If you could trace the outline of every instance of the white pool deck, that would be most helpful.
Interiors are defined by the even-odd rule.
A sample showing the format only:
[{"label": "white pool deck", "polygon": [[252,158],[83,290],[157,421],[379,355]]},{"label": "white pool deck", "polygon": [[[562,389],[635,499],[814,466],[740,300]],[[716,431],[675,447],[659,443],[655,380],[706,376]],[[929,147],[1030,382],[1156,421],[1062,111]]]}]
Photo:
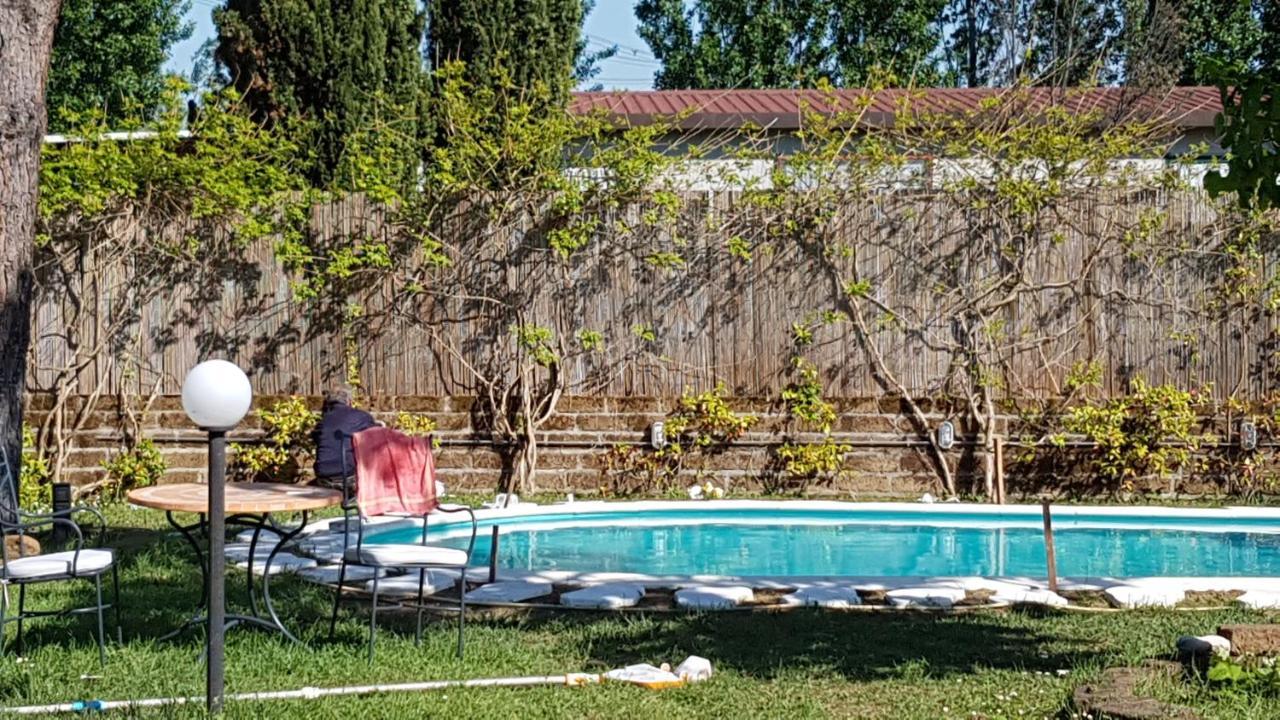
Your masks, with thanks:
[{"label": "white pool deck", "polygon": [[[477,510],[476,517],[484,523],[512,519],[520,531],[597,524],[615,526],[695,524],[717,514],[747,511],[761,514],[757,517],[734,516],[734,524],[771,524],[779,521],[768,516],[769,510],[896,513],[907,517],[875,519],[876,524],[914,525],[927,517],[928,525],[948,527],[1042,527],[1042,511],[1040,505],[1001,505],[958,503],[870,503],[792,500],[707,500],[703,501],[571,502],[543,505],[524,503],[508,508]],[[919,576],[671,575],[594,571],[498,569],[498,580],[548,582],[586,587],[618,583],[636,583],[652,589],[677,589],[701,586],[744,586],[757,589],[848,588],[860,593],[897,590],[990,590],[1005,598],[1022,598],[1027,602],[1060,605],[1066,601],[1048,592],[1046,577]],[[1055,528],[1106,527],[1121,529],[1164,528],[1210,532],[1280,533],[1280,508],[1233,507],[1211,508],[1184,508],[1133,506],[1054,505],[1051,512]],[[1280,577],[1091,577],[1059,577],[1059,591],[1085,590],[1108,591],[1123,607],[1172,606],[1189,591],[1240,591],[1249,593],[1255,607],[1280,607]],[[340,537],[341,517],[309,526],[305,536],[314,542],[323,536]],[[454,514],[440,516],[440,525],[459,530],[447,532],[445,536],[470,533],[470,523]],[[380,518],[365,525],[383,530],[399,525],[416,526],[419,520],[408,518]],[[487,576],[486,568],[470,568],[469,577]],[[663,516],[672,512],[697,511],[687,517]],[[804,523],[824,523],[827,519],[809,517]],[[555,515],[542,524],[535,518],[545,515]],[[848,522],[848,518],[832,517],[830,523]],[[476,542],[484,542],[488,535],[482,530]],[[636,513],[630,517],[618,517],[616,513]]]}]

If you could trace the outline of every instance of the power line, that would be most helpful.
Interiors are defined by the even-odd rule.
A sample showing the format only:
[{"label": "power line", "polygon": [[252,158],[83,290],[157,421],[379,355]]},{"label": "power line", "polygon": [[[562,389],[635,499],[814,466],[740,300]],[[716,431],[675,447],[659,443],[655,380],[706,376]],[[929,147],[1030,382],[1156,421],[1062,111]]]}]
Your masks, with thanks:
[{"label": "power line", "polygon": [[595,51],[618,51],[611,57],[635,63],[641,63],[653,65],[661,65],[660,61],[651,57],[635,56],[622,52],[620,47],[615,45],[611,45],[595,40],[589,40],[587,44],[588,49]]},{"label": "power line", "polygon": [[657,61],[657,58],[648,50],[618,43],[606,37],[590,33],[584,33],[585,37],[592,39],[610,46],[615,46],[622,50],[626,50],[630,52],[634,55],[640,56]]}]

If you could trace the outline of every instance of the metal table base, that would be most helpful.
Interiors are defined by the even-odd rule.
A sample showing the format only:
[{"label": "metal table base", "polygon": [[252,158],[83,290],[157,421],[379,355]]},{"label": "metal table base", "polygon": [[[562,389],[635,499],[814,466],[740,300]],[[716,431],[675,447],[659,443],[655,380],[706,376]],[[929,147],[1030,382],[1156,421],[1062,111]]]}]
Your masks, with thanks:
[{"label": "metal table base", "polygon": [[[292,642],[305,646],[298,638],[285,627],[274,607],[270,593],[271,565],[283,547],[299,535],[308,523],[309,513],[302,509],[300,523],[292,530],[280,528],[268,512],[258,515],[240,514],[228,516],[225,522],[255,529],[250,544],[247,562],[247,590],[251,614],[226,614],[224,628],[229,629],[241,624],[281,633]],[[161,637],[161,641],[171,639],[198,625],[207,625],[209,619],[203,611],[208,605],[209,583],[209,566],[207,554],[197,539],[196,533],[207,534],[207,517],[201,513],[196,523],[184,525],[175,520],[174,511],[166,511],[166,518],[170,525],[179,531],[193,550],[202,574],[202,590],[200,610],[176,629]],[[261,578],[262,609],[260,609],[254,571],[258,544],[263,530],[272,530],[279,538],[264,562]]]}]

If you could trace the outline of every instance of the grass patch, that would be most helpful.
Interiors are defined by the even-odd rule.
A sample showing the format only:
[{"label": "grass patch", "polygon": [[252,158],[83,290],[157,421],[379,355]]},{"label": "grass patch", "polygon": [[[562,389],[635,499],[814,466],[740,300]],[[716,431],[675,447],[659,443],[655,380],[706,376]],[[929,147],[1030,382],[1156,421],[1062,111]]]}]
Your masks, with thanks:
[{"label": "grass patch", "polygon": [[[1097,614],[984,610],[962,615],[838,613],[611,614],[540,612],[477,619],[468,625],[466,659],[454,658],[454,624],[444,616],[428,624],[422,647],[414,647],[411,615],[388,613],[380,624],[377,659],[371,667],[365,661],[366,607],[345,603],[334,642],[326,638],[329,592],[286,577],[272,587],[287,624],[307,642],[307,649],[253,630],[237,629],[228,634],[227,679],[229,692],[602,670],[636,662],[677,662],[692,653],[711,658],[719,674],[709,683],[660,693],[629,687],[482,689],[289,702],[229,704],[228,718],[472,717],[497,718],[565,717],[626,718],[642,717],[943,718],[1057,717],[1066,710],[1070,691],[1105,667],[1168,655],[1178,634],[1205,634],[1225,622],[1269,622],[1275,615],[1236,609],[1199,612],[1149,611]],[[111,699],[203,694],[200,636],[194,633],[166,643],[156,639],[184,621],[197,604],[199,579],[184,541],[166,527],[160,513],[114,508],[110,544],[122,550],[124,644],[109,646],[107,667],[99,667],[89,618],[56,618],[30,623],[24,659],[18,663],[12,641],[0,661],[0,705],[39,704],[92,698]],[[1210,717],[1277,717],[1280,709],[1191,687],[1152,688],[1152,692],[1197,706]],[[29,595],[34,606],[48,608],[89,601],[91,584],[36,585]],[[244,574],[232,571],[227,581],[231,606],[244,606]],[[201,717],[201,707],[139,712],[136,717]]]}]

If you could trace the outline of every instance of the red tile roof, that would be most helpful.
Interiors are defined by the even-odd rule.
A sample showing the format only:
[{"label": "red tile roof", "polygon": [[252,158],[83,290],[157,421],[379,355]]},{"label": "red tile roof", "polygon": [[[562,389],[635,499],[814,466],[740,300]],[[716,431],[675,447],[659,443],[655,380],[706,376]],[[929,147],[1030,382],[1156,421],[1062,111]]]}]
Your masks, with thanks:
[{"label": "red tile roof", "polygon": [[[862,121],[873,126],[891,125],[896,110],[909,95],[912,109],[938,113],[965,113],[975,111],[985,99],[1003,98],[998,107],[1001,112],[1037,110],[1057,104],[1076,112],[1101,112],[1105,118],[1159,118],[1183,128],[1211,127],[1222,103],[1215,87],[1176,87],[1160,91],[1147,91],[1121,87],[1095,88],[1059,88],[1037,87],[1020,89],[993,88],[904,90],[893,89],[874,92]],[[781,130],[800,128],[801,110],[831,112],[833,108],[849,110],[871,91],[860,89],[842,89],[825,93],[815,90],[770,89],[764,90],[730,90],[683,90],[591,92],[574,92],[571,108],[580,114],[602,109],[623,124],[639,125],[691,111],[678,125],[685,129],[729,129],[752,123]]]}]

